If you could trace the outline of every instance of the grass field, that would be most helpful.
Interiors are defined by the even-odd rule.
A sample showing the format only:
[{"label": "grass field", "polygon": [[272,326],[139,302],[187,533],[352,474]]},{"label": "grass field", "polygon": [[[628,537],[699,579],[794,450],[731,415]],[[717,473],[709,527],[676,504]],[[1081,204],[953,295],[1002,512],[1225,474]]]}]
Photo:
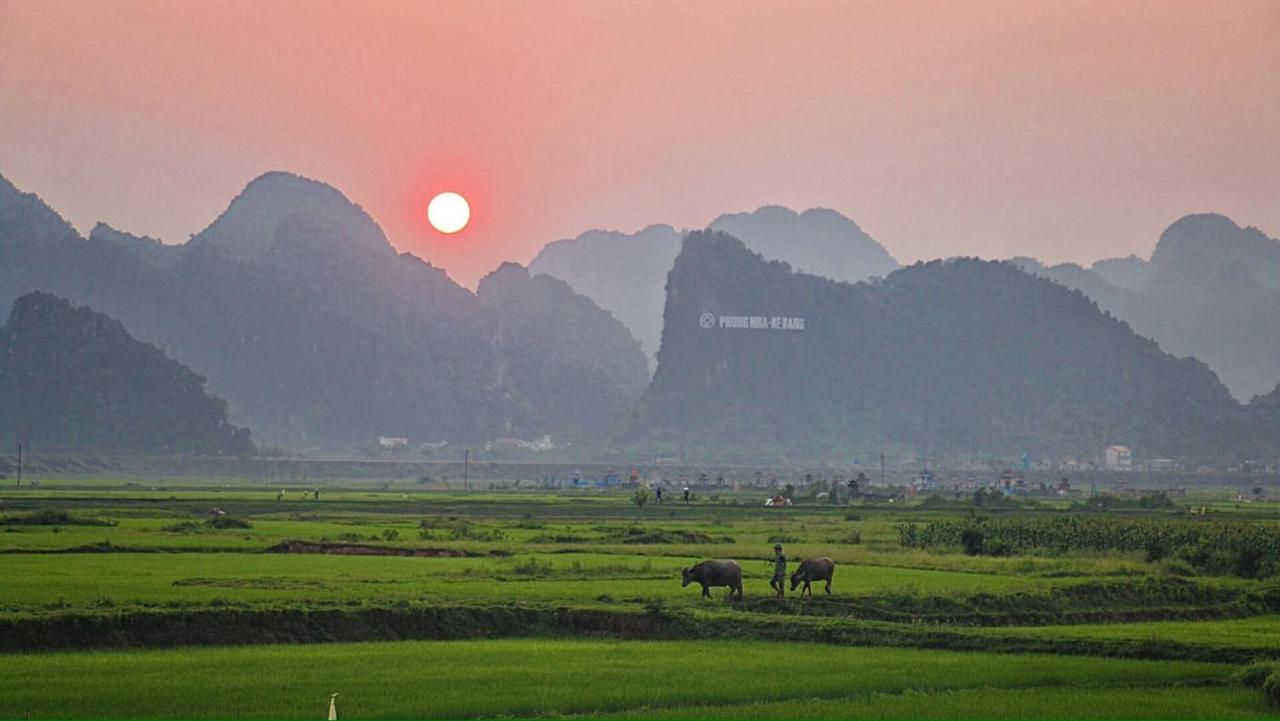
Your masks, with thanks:
[{"label": "grass field", "polygon": [[[1074,718],[1079,714],[1063,703],[1087,704],[1100,693],[1124,700],[1130,718],[1265,717],[1266,709],[1257,695],[1228,685],[1231,667],[1218,664],[817,646],[802,644],[743,642],[639,642],[517,639],[489,641],[419,642],[10,655],[0,662],[0,716],[13,719],[30,711],[35,718],[204,718],[213,717],[314,718],[324,712],[330,693],[339,693],[339,709],[350,718],[461,718],[499,716],[616,714],[626,716],[731,718],[753,713],[763,716],[846,717],[871,709],[884,718],[985,716],[1008,700],[1008,717]],[[1176,704],[1166,694],[1178,692]]]},{"label": "grass field", "polygon": [[[706,493],[689,505],[669,502],[636,509],[627,493],[528,491],[444,492],[369,483],[283,493],[230,480],[151,482],[73,477],[0,496],[0,649],[0,706],[0,718],[213,718],[309,718],[324,713],[329,693],[338,691],[343,718],[611,715],[640,718],[1274,718],[1259,693],[1231,681],[1241,664],[1255,657],[1280,658],[1280,580],[1193,568],[1175,552],[1152,561],[1141,551],[1034,550],[1006,555],[966,555],[961,548],[904,549],[899,528],[938,519],[979,519],[964,508],[917,503],[761,508],[754,494]],[[826,555],[837,561],[833,596],[773,598],[768,586],[770,548],[780,540],[791,560]],[[1107,518],[1182,523],[1242,522],[1280,533],[1280,505],[1216,503],[1209,519],[1179,510],[1108,512]],[[745,598],[740,603],[680,585],[680,569],[704,558],[735,558],[744,569]],[[1064,501],[982,510],[1006,519],[1071,516]]]}]

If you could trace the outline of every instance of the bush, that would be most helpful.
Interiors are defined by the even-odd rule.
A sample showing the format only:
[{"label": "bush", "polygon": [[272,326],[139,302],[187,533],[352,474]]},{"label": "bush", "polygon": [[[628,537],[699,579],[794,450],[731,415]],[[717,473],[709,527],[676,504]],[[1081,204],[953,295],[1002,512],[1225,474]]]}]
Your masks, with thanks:
[{"label": "bush", "polygon": [[1185,577],[1195,575],[1195,570],[1189,565],[1183,561],[1178,559],[1170,559],[1161,563],[1159,569],[1165,576],[1176,576]]},{"label": "bush", "polygon": [[984,550],[984,542],[985,538],[983,532],[977,528],[968,528],[963,531],[961,535],[961,543],[964,549],[965,554],[970,556],[981,555]]},{"label": "bush", "polygon": [[252,528],[252,524],[246,520],[243,519],[220,516],[207,521],[208,526],[215,529],[248,529]]},{"label": "bush", "polygon": [[1262,691],[1265,698],[1269,704],[1275,707],[1280,707],[1280,671],[1274,671],[1267,677],[1262,686]]},{"label": "bush", "polygon": [[1203,575],[1231,575],[1243,578],[1266,579],[1280,573],[1280,536],[1264,524],[1248,523],[1209,523],[1187,520],[1146,520],[1071,515],[1059,517],[1034,519],[939,519],[924,525],[902,523],[897,527],[902,547],[924,549],[962,546],[973,556],[978,547],[975,529],[982,535],[981,555],[1005,555],[1036,549],[1047,549],[1056,553],[1072,551],[1144,551],[1149,561],[1153,562],[1175,557]]},{"label": "bush", "polygon": [[1280,669],[1280,664],[1272,661],[1257,661],[1246,666],[1236,674],[1236,680],[1247,688],[1260,689],[1268,677]]},{"label": "bush", "polygon": [[75,516],[66,511],[57,509],[43,509],[23,515],[9,516],[0,519],[0,525],[13,526],[115,526],[115,522],[107,520]]},{"label": "bush", "polygon": [[550,561],[541,562],[535,557],[530,557],[525,562],[515,565],[512,570],[516,575],[525,576],[542,576],[551,572],[553,565]]}]

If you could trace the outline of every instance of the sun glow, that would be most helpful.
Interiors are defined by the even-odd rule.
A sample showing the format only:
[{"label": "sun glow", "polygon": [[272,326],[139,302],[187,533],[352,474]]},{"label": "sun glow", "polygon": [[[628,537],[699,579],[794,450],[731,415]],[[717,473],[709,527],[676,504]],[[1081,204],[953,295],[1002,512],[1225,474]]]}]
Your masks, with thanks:
[{"label": "sun glow", "polygon": [[430,201],[427,211],[428,219],[431,225],[440,232],[448,234],[456,233],[466,227],[470,219],[471,212],[469,204],[465,198],[456,192],[445,192],[437,195]]}]

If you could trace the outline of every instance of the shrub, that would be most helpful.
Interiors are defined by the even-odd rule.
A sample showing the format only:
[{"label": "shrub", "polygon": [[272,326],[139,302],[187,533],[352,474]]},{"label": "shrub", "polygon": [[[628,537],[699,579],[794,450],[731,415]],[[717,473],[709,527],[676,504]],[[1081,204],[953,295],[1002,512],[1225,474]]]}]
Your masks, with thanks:
[{"label": "shrub", "polygon": [[1269,704],[1275,707],[1280,707],[1280,671],[1274,671],[1267,677],[1262,686],[1263,695]]},{"label": "shrub", "polygon": [[0,519],[0,525],[15,526],[115,526],[115,522],[102,519],[86,518],[73,515],[66,511],[58,509],[43,509],[23,515],[9,516]]},{"label": "shrub", "polygon": [[971,556],[983,554],[984,549],[984,544],[985,538],[983,532],[974,526],[963,531],[961,535],[961,543],[966,554]]},{"label": "shrub", "polygon": [[1092,551],[1144,551],[1151,562],[1176,557],[1199,573],[1209,575],[1232,575],[1244,578],[1268,578],[1280,572],[1280,536],[1263,524],[1235,523],[1211,523],[1187,520],[1140,520],[1094,516],[1069,515],[1060,517],[1033,519],[940,519],[923,525],[903,524],[897,526],[902,547],[924,549],[962,546],[971,553],[978,545],[965,542],[965,534],[976,540],[973,529],[980,530],[982,538],[981,555],[1000,555],[1045,548],[1057,553],[1075,550]]},{"label": "shrub", "polygon": [[1272,661],[1259,661],[1247,665],[1236,674],[1236,680],[1247,688],[1260,689],[1268,677],[1280,669],[1280,664]]},{"label": "shrub", "polygon": [[1145,560],[1149,563],[1155,563],[1163,560],[1169,556],[1170,552],[1168,545],[1163,539],[1157,538],[1153,538],[1146,544],[1146,555]]},{"label": "shrub", "polygon": [[518,564],[513,567],[513,571],[516,575],[525,576],[541,576],[550,573],[553,565],[550,561],[542,562],[535,557],[530,557],[525,562]]},{"label": "shrub", "polygon": [[250,529],[253,525],[248,521],[243,519],[221,516],[207,520],[207,525],[212,528],[219,529]]},{"label": "shrub", "polygon": [[1195,575],[1195,570],[1182,560],[1176,559],[1170,559],[1163,562],[1160,566],[1160,570],[1164,575],[1171,576],[1181,576],[1183,577]]}]

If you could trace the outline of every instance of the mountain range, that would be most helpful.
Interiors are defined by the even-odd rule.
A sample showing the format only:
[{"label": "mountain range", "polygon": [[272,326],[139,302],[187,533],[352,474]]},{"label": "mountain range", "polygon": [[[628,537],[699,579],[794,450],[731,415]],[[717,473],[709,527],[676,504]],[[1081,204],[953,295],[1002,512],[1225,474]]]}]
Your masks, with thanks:
[{"label": "mountain range", "polygon": [[1193,358],[1175,358],[1079,293],[1006,263],[964,259],[917,264],[871,282],[847,283],[793,271],[786,263],[767,260],[730,235],[709,231],[689,234],[668,278],[661,348],[653,381],[616,440],[625,447],[644,453],[724,457],[748,448],[763,457],[793,454],[828,457],[884,450],[1008,457],[1027,452],[1037,456],[1098,455],[1106,444],[1129,444],[1138,457],[1218,458],[1280,452],[1280,414],[1260,402],[1242,407],[1207,365]]},{"label": "mountain range", "polygon": [[[662,316],[667,276],[680,249],[684,233],[666,225],[652,225],[634,234],[593,230],[572,239],[552,242],[545,246],[529,265],[531,271],[560,278],[626,324],[651,359],[656,359],[662,332]],[[766,206],[750,213],[725,214],[712,221],[709,228],[732,234],[769,259],[786,261],[797,267],[838,280],[855,281],[886,275],[900,267],[884,248],[850,219],[832,210],[816,208],[799,213],[779,206]]]},{"label": "mountain range", "polygon": [[[178,246],[97,224],[86,239],[41,200],[0,178],[0,308],[35,290],[54,294],[120,320],[129,333],[206,378],[211,393],[228,400],[230,422],[251,428],[259,443],[351,449],[386,435],[470,444],[503,437],[552,437],[589,451],[605,441],[632,451],[725,455],[800,453],[842,456],[851,448],[895,446],[953,452],[1096,454],[1101,445],[1126,442],[1142,455],[1216,457],[1273,453],[1280,393],[1280,242],[1217,215],[1186,216],[1165,231],[1149,260],[1133,257],[1047,267],[1028,257],[1004,264],[962,259],[903,268],[850,219],[824,208],[797,212],[775,206],[722,216],[692,235],[661,224],[630,234],[596,231],[547,245],[528,266],[504,263],[469,292],[426,261],[394,250],[374,220],[333,186],[277,171],[252,180],[213,223]],[[689,323],[712,317],[712,329]]]},{"label": "mountain range", "polygon": [[204,392],[205,379],[167,357],[156,347],[133,340],[119,322],[46,293],[32,292],[15,301],[7,323],[0,327],[0,406],[0,445],[10,449],[21,443],[42,452],[80,452],[226,455],[252,452],[249,432],[226,423],[227,403]]},{"label": "mountain range", "polygon": [[[211,225],[182,246],[168,246],[98,225],[86,240],[41,200],[0,179],[0,307],[33,290],[45,290],[118,318],[138,338],[155,344],[208,378],[211,390],[229,401],[233,422],[251,427],[260,442],[349,448],[388,435],[423,441],[476,442],[502,436],[535,437],[557,429],[568,442],[594,437],[642,393],[649,377],[641,350],[623,325],[560,281],[525,277],[508,267],[486,280],[477,295],[461,287],[440,270],[411,255],[396,253],[372,218],[331,186],[287,173],[268,173],[252,181]],[[574,377],[578,395],[546,393],[546,378]]]},{"label": "mountain range", "polygon": [[1178,355],[1193,355],[1213,368],[1238,398],[1245,399],[1270,392],[1280,384],[1280,240],[1270,238],[1256,228],[1242,228],[1228,218],[1214,213],[1184,216],[1163,232],[1149,260],[1133,257],[1098,261],[1087,269],[1073,263],[1047,267],[1031,258],[1014,258],[1019,267],[1085,293],[1103,308],[1130,324],[1137,333],[1156,339],[1165,350]]}]

